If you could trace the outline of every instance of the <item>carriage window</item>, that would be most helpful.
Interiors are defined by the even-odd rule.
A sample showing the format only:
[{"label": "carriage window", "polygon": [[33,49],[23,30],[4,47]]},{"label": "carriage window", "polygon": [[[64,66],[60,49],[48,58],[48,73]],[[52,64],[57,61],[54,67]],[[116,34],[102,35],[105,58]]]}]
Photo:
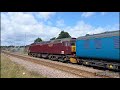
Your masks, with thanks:
[{"label": "carriage window", "polygon": [[102,46],[101,39],[95,39],[95,47],[96,49],[100,49]]},{"label": "carriage window", "polygon": [[84,46],[85,48],[89,48],[89,40],[85,40],[84,42]]},{"label": "carriage window", "polygon": [[114,40],[114,47],[116,48],[120,48],[120,38],[119,37],[115,37]]}]

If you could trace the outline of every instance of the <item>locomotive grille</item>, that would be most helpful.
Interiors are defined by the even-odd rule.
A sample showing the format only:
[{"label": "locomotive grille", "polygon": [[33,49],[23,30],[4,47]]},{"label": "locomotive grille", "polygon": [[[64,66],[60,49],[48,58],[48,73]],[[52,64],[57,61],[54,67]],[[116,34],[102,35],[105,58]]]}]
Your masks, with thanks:
[{"label": "locomotive grille", "polygon": [[120,48],[120,37],[115,37],[114,40],[114,47],[116,48]]}]

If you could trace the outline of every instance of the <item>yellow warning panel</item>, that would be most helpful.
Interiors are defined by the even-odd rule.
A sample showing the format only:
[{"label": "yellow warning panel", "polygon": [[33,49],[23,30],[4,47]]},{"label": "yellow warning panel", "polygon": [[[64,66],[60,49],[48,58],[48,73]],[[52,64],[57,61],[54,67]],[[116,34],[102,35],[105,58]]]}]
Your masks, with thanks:
[{"label": "yellow warning panel", "polygon": [[71,50],[72,48],[72,52],[76,52],[76,46],[72,46]]},{"label": "yellow warning panel", "polygon": [[76,58],[70,58],[70,62],[73,63],[77,63],[77,62]]}]

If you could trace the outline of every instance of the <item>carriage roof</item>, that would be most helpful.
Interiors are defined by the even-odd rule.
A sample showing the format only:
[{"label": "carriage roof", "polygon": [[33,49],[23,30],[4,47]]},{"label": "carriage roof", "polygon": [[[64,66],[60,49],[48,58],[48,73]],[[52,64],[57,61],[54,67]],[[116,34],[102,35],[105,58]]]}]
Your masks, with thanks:
[{"label": "carriage roof", "polygon": [[109,37],[116,36],[120,36],[120,30],[116,31],[113,31],[105,32],[97,34],[88,35],[90,34],[88,34],[85,36],[78,37],[77,40],[87,39],[94,38],[100,38]]}]

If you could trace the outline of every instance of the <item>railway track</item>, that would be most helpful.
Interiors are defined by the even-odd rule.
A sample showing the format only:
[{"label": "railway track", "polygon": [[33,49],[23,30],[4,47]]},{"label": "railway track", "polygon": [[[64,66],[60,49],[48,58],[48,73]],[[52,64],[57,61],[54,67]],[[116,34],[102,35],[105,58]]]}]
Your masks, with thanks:
[{"label": "railway track", "polygon": [[37,58],[26,56],[16,54],[3,51],[2,52],[2,53],[12,56],[18,58],[28,61],[33,62],[37,64],[39,64],[49,67],[53,68],[66,72],[70,73],[79,77],[88,78],[113,78],[113,77],[102,75],[97,74],[92,72],[87,71],[76,68],[71,67],[63,65],[58,64],[51,62],[47,62],[46,60],[42,61],[44,60],[40,60]]}]

